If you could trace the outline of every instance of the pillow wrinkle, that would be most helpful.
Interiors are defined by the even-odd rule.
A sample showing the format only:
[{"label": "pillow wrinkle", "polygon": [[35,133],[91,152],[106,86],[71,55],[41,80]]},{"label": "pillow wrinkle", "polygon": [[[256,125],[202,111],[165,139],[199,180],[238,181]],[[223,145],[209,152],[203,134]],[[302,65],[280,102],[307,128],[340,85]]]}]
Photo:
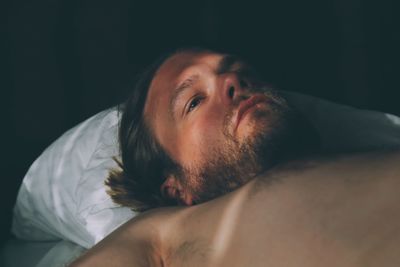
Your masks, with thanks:
[{"label": "pillow wrinkle", "polygon": [[[91,159],[96,152],[97,143],[99,142],[103,132],[109,123],[116,119],[113,115],[115,108],[101,112],[79,124],[66,132],[46,149],[42,153],[31,166],[24,178],[19,191],[14,209],[14,216],[12,230],[17,237],[36,240],[42,235],[44,240],[49,238],[46,234],[73,241],[86,246],[93,244],[94,240],[86,229],[86,221],[81,219],[76,215],[79,208],[76,195],[80,182]],[[91,195],[89,190],[85,195]],[[108,120],[107,117],[113,118]]]},{"label": "pillow wrinkle", "polygon": [[[106,194],[105,189],[104,180],[107,178],[109,169],[116,167],[116,163],[111,158],[118,155],[118,142],[116,137],[117,135],[117,127],[118,117],[112,116],[107,116],[103,119],[100,131],[99,141],[96,144],[96,146],[87,163],[77,186],[76,190],[74,190],[75,194],[75,200],[78,201],[77,209],[79,215],[81,211],[86,209],[85,203],[90,202],[91,199],[81,192],[85,192],[87,190],[92,190],[92,194],[96,194],[97,190],[104,190],[104,193],[102,197],[103,200],[111,198]],[[87,204],[92,206],[92,203]],[[107,143],[111,141],[111,144]]]}]

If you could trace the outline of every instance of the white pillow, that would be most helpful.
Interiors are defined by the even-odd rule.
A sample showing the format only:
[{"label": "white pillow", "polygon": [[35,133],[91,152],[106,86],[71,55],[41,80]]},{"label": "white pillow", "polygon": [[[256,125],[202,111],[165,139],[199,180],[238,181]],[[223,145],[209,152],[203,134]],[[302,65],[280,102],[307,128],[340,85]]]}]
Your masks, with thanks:
[{"label": "white pillow", "polygon": [[[115,205],[105,191],[104,181],[108,174],[108,170],[116,165],[112,158],[118,155],[117,131],[119,116],[117,109],[113,108],[102,112],[90,118],[67,132],[46,149],[43,153],[33,164],[24,178],[17,199],[14,211],[13,232],[19,238],[31,240],[44,240],[65,239],[87,248],[91,247],[102,239],[117,227],[131,218],[136,214],[129,209]],[[378,112],[361,110],[342,105],[335,104],[318,98],[289,92],[285,92],[288,99],[311,120],[321,135],[323,148],[328,151],[344,151],[365,150],[396,147],[400,147],[400,119],[395,116]]]},{"label": "white pillow", "polygon": [[18,238],[32,240],[51,240],[62,239],[69,240],[86,248],[92,246],[121,224],[135,215],[129,208],[122,208],[113,203],[105,190],[104,182],[110,168],[117,167],[112,156],[119,156],[117,135],[119,116],[118,109],[114,108],[99,113],[68,131],[46,149],[32,165],[24,178],[17,197],[17,201],[15,206],[12,231]]}]

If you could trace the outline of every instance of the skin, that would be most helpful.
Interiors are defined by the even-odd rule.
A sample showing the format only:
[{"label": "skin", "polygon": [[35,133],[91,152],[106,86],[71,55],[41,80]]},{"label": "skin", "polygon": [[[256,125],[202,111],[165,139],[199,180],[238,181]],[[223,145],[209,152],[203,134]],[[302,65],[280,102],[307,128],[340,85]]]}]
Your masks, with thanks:
[{"label": "skin", "polygon": [[[225,266],[305,266],[399,266],[400,199],[399,166],[400,152],[363,155],[304,162],[295,162],[274,169],[248,182],[235,191],[208,202],[195,206],[158,209],[138,216],[117,230],[71,265],[75,267],[106,266],[208,266],[212,267]],[[240,144],[253,136],[256,128],[255,124],[268,126],[270,117],[252,115],[268,109],[268,102],[257,104],[240,121],[236,120],[239,106],[235,104],[246,92],[246,88],[235,71],[242,63],[237,63],[228,71],[220,73],[216,70],[224,55],[205,52],[201,53],[185,52],[172,56],[161,66],[151,84],[144,114],[156,138],[171,157],[185,167],[199,167],[206,163],[210,148],[221,149],[226,140],[224,125],[227,114],[233,114],[227,124],[228,133]],[[180,198],[184,204],[192,205],[193,197],[174,176],[170,176],[161,187],[172,197]],[[194,75],[197,81],[179,97],[171,109],[170,104],[178,86]],[[196,96],[201,96],[188,113],[183,112]]]},{"label": "skin", "polygon": [[[71,265],[75,267],[128,266],[138,267],[147,266],[208,266],[212,267],[225,266],[294,266],[298,267],[341,266],[400,266],[400,212],[400,181],[399,152],[392,152],[314,160],[305,162],[294,162],[274,169],[251,180],[233,192],[199,205],[158,209],[138,216],[115,231]],[[247,90],[234,70],[242,63],[235,64],[231,70],[221,73],[217,72],[218,65],[224,55],[204,52],[200,53],[186,52],[174,55],[161,66],[151,84],[145,108],[145,117],[158,141],[173,159],[186,167],[197,167],[205,164],[210,148],[221,148],[221,144],[225,145],[224,122],[228,113],[234,114],[227,123],[228,132],[239,144],[254,135],[255,123],[268,126],[270,117],[254,116],[256,112],[269,110],[267,102],[258,104],[239,121],[235,120],[239,106],[234,104]],[[192,204],[193,197],[174,176],[170,176],[161,187],[172,197],[180,198],[187,205]],[[171,110],[170,103],[180,83],[195,75],[197,82],[180,96]],[[201,96],[188,114],[181,111],[190,105],[193,96]]]},{"label": "skin", "polygon": [[363,267],[370,266],[400,266],[400,178],[400,152],[386,152],[293,163],[279,167],[249,182],[237,190],[214,200],[195,206],[158,209],[138,216],[114,232],[70,266],[76,267],[105,266],[208,266],[212,267],[227,266],[233,267],[240,266],[294,266],[298,267],[341,266]]},{"label": "skin", "polygon": [[[239,101],[247,94],[247,86],[245,81],[241,79],[237,72],[244,64],[240,62],[233,64],[229,70],[219,73],[218,66],[225,55],[207,52],[180,52],[167,59],[162,65],[157,72],[151,83],[144,111],[144,117],[152,130],[155,137],[171,158],[185,168],[192,169],[197,169],[210,161],[210,154],[214,151],[221,150],[225,147],[234,147],[242,143],[253,135],[257,124],[258,131],[264,131],[271,119],[267,116],[258,116],[256,121],[254,117],[255,112],[268,111],[269,107],[267,101],[260,102],[247,112],[238,120]],[[187,190],[175,176],[169,176],[160,189],[172,198],[179,198],[183,204],[189,205],[193,204],[193,194]],[[180,85],[191,77],[195,82],[179,96],[176,101],[172,101]],[[192,187],[196,188],[198,180],[191,179]],[[227,135],[232,136],[233,142],[227,143]],[[233,114],[226,123],[227,114]],[[171,102],[175,103],[171,108]]]}]

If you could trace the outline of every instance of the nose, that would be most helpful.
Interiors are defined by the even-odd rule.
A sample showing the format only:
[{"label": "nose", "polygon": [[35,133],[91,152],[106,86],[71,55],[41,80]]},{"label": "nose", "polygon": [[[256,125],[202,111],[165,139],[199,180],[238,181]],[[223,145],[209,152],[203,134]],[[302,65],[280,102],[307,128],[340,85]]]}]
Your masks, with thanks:
[{"label": "nose", "polygon": [[244,89],[241,83],[236,74],[229,73],[224,75],[222,81],[223,79],[223,83],[222,85],[223,89],[222,91],[221,89],[223,102],[226,104],[231,104],[231,103],[236,101],[236,99],[240,98],[241,95],[243,95]]}]

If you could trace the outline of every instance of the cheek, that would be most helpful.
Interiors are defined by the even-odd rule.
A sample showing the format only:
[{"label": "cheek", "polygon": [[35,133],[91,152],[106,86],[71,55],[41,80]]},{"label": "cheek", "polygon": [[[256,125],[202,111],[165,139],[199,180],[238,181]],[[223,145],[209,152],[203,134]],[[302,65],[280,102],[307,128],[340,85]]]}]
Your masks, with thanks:
[{"label": "cheek", "polygon": [[178,145],[180,149],[180,153],[182,161],[180,162],[201,162],[208,152],[209,151],[217,146],[222,135],[222,123],[219,119],[214,116],[208,116],[206,117],[202,117],[202,119],[198,119],[183,130],[180,138],[179,139],[180,141]]},{"label": "cheek", "polygon": [[207,116],[204,116],[197,120],[195,124],[193,124],[192,131],[192,137],[197,140],[199,145],[207,146],[212,145],[208,142],[213,142],[221,137],[223,125],[223,119],[218,117],[216,113],[208,113]]}]

